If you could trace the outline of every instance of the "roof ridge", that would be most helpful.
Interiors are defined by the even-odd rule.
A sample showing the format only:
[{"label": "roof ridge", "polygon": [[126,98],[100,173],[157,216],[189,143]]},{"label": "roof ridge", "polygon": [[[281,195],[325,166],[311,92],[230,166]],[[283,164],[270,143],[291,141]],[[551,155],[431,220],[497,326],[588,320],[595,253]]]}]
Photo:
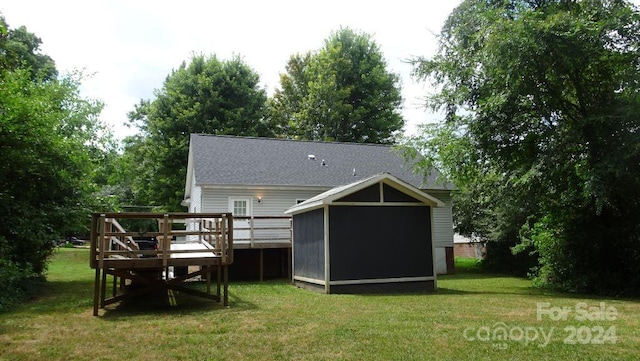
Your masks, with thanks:
[{"label": "roof ridge", "polygon": [[223,135],[209,134],[203,133],[191,133],[192,137],[194,135],[198,136],[223,138],[242,139],[267,140],[289,142],[313,143],[320,144],[333,144],[354,145],[371,146],[393,148],[396,144],[389,144],[367,143],[350,142],[330,141],[309,140],[303,139],[276,138],[269,137],[249,136]]}]

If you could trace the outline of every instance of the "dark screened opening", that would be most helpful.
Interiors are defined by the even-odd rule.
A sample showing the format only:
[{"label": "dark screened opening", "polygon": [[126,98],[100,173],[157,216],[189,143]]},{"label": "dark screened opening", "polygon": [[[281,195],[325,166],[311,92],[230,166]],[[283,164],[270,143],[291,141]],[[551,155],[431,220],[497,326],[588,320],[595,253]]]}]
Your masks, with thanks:
[{"label": "dark screened opening", "polygon": [[336,200],[336,202],[380,202],[380,194],[379,183],[368,187]]},{"label": "dark screened opening", "polygon": [[406,194],[386,184],[383,184],[384,200],[386,202],[411,202],[420,203],[421,201]]},{"label": "dark screened opening", "polygon": [[298,214],[293,216],[294,244],[294,275],[317,279],[325,279],[324,270],[324,209],[318,209],[304,213]]},{"label": "dark screened opening", "polygon": [[433,261],[430,219],[430,210],[429,206],[419,207],[393,206],[330,206],[329,215],[329,245],[332,280],[344,280],[406,277],[433,276]]}]

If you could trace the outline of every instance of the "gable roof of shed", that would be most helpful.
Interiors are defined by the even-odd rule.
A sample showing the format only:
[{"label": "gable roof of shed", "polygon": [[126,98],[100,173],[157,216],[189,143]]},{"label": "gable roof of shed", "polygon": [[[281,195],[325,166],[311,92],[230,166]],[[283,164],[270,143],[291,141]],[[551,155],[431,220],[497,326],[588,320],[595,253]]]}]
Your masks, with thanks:
[{"label": "gable roof of shed", "polygon": [[[357,179],[387,172],[395,175],[417,188],[426,189],[452,189],[449,185],[436,182],[437,172],[435,171],[426,178],[413,172],[410,165],[390,146],[366,144],[288,140],[280,139],[192,134],[190,140],[190,152],[188,176],[195,176],[197,185],[256,186],[293,186],[334,187],[352,182]],[[314,155],[316,160],[310,160],[308,155]],[[191,187],[190,179],[187,179],[187,188]],[[326,166],[321,165],[324,159]]]},{"label": "gable roof of shed", "polygon": [[428,194],[423,192],[419,189],[388,173],[381,173],[354,182],[349,184],[333,188],[285,210],[285,214],[294,214],[319,208],[326,204],[330,204],[346,196],[357,192],[380,182],[390,185],[395,188],[425,204],[435,207],[441,207],[445,204],[440,200]]}]

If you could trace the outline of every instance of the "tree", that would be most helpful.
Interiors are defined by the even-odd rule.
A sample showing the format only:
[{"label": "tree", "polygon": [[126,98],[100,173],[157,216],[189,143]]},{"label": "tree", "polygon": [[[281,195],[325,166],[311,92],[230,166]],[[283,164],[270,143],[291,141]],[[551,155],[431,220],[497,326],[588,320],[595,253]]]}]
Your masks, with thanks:
[{"label": "tree", "polygon": [[141,136],[129,139],[124,158],[135,163],[123,166],[134,172],[127,175],[131,180],[131,189],[137,204],[155,206],[168,211],[180,211],[184,209],[180,204],[183,194],[190,133],[248,136],[268,136],[274,134],[264,118],[266,94],[264,89],[259,88],[259,76],[237,56],[227,61],[219,61],[216,56],[206,57],[200,55],[193,57],[188,65],[184,63],[167,77],[162,88],[156,91],[154,100],[142,100],[129,115],[130,121],[142,130]]},{"label": "tree", "polygon": [[10,29],[4,17],[0,15],[0,68],[5,69],[28,69],[29,74],[32,79],[37,79],[48,80],[55,79],[58,74],[55,66],[55,62],[47,55],[39,52],[39,48],[42,42],[41,39],[34,34],[27,31],[26,27],[22,26],[16,29]]},{"label": "tree", "polygon": [[430,98],[430,106],[447,110],[447,119],[413,140],[414,152],[427,149],[425,165],[439,165],[460,188],[463,210],[458,210],[458,227],[480,235],[486,240],[508,242],[514,252],[526,252],[537,260],[538,266],[531,270],[539,283],[583,292],[637,293],[640,288],[640,203],[640,97],[640,14],[626,1],[535,1],[524,0],[503,2],[466,0],[450,15],[440,35],[440,52],[431,59],[415,59],[416,74],[437,84],[441,90]]},{"label": "tree", "polygon": [[99,102],[82,98],[79,93],[80,74],[72,74],[58,78],[53,61],[47,56],[39,53],[40,40],[24,28],[10,29],[4,19],[0,18],[1,31],[0,44],[0,140],[0,229],[0,278],[4,280],[0,286],[0,309],[4,307],[25,283],[25,279],[43,274],[53,247],[52,241],[88,228],[88,217],[92,202],[90,196],[95,189],[92,176],[96,158],[104,147],[102,135],[105,130],[97,117],[103,105]]},{"label": "tree", "polygon": [[281,88],[276,91],[270,104],[271,116],[274,123],[280,125],[282,135],[305,139],[375,143],[394,143],[405,122],[398,111],[402,101],[398,76],[386,70],[387,65],[378,46],[368,34],[356,32],[348,28],[342,28],[327,39],[323,48],[316,52],[292,56],[287,64],[286,73],[281,75],[280,82]]}]

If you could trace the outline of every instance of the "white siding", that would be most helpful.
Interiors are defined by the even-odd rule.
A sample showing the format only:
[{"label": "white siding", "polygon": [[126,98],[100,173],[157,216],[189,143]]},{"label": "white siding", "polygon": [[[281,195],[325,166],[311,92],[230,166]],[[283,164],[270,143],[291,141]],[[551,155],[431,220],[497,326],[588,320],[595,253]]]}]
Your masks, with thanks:
[{"label": "white siding", "polygon": [[[192,178],[190,201],[188,208],[188,213],[200,213],[202,209],[201,202],[201,194],[202,192],[201,187],[195,185],[196,180],[194,175]],[[190,223],[186,225],[187,230],[195,231],[198,227],[195,223]],[[198,236],[192,236],[187,236],[186,240],[190,242],[198,242]]]},{"label": "white siding", "polygon": [[438,247],[436,248],[435,249],[435,254],[436,274],[440,275],[441,274],[448,274],[447,270],[446,257],[445,248],[443,247]]},{"label": "white siding", "polygon": [[434,224],[435,247],[453,247],[453,237],[454,233],[453,231],[452,208],[452,201],[450,191],[437,191],[427,191],[427,193],[439,199],[446,204],[444,207],[433,208]]},{"label": "white siding", "polygon": [[[275,189],[232,189],[204,188],[202,195],[202,212],[229,212],[229,197],[247,197],[251,199],[251,204],[252,216],[285,216],[284,211],[296,204],[298,200],[305,200],[314,196],[322,192],[322,190],[297,190]],[[284,219],[276,219],[266,220],[258,219],[254,220],[254,227],[257,228],[254,232],[254,237],[255,243],[276,243],[289,242],[291,235],[290,226],[291,228],[290,218]],[[234,235],[237,242],[241,244],[249,241],[250,236],[249,231],[239,230],[238,235]],[[258,228],[270,227],[285,228],[277,230],[274,229],[268,230]]]},{"label": "white siding", "polygon": [[[228,207],[229,197],[250,197],[252,201],[253,216],[284,216],[284,211],[292,206],[296,204],[296,199],[308,199],[322,192],[323,191],[295,190],[244,189],[224,189],[204,188],[202,195],[202,208],[201,212],[225,212],[229,211]],[[258,197],[262,199],[258,204]]]},{"label": "white siding", "polygon": [[201,196],[202,192],[202,188],[195,185],[196,181],[195,177],[192,177],[193,182],[192,182],[190,199],[189,212],[192,213],[202,213],[202,201]]}]

